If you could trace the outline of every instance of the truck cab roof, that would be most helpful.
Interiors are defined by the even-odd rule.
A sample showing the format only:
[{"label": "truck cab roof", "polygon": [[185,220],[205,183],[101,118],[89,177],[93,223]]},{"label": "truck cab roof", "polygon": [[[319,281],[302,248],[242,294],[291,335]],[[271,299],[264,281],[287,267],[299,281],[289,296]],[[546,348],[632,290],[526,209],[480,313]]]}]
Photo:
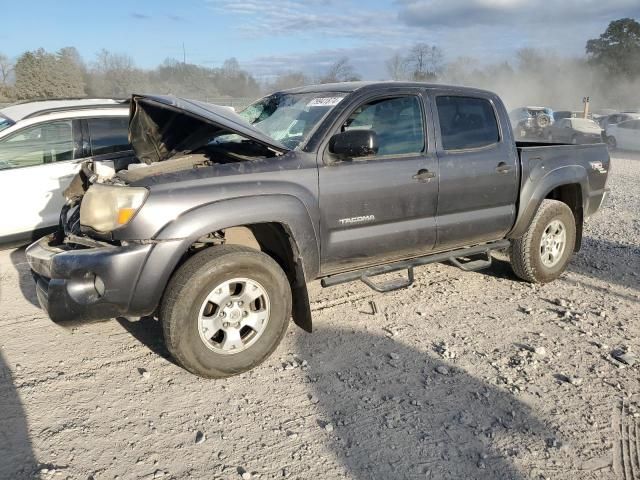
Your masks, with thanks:
[{"label": "truck cab roof", "polygon": [[410,87],[432,89],[452,90],[461,93],[481,93],[485,95],[494,95],[492,92],[476,88],[443,84],[403,81],[356,81],[352,82],[344,82],[310,85],[284,90],[281,92],[292,93],[331,92],[346,92],[387,90],[391,87]]}]

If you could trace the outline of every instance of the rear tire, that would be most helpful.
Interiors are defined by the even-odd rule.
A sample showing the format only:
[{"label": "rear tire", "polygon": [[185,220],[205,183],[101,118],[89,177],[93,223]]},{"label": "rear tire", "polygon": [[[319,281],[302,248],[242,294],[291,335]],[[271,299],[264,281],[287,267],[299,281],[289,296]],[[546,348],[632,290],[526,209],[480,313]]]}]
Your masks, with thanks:
[{"label": "rear tire", "polygon": [[285,274],[278,264],[268,255],[246,247],[233,245],[224,245],[208,248],[187,260],[175,273],[169,283],[161,303],[159,314],[163,329],[166,346],[176,361],[188,371],[205,378],[223,378],[242,373],[259,365],[276,349],[286,332],[291,314],[291,294],[290,285]]},{"label": "rear tire", "polygon": [[545,283],[555,280],[565,271],[575,247],[576,229],[574,216],[570,208],[563,202],[548,199],[543,201],[529,227],[523,236],[511,241],[510,261],[513,271],[519,278],[532,283]]}]

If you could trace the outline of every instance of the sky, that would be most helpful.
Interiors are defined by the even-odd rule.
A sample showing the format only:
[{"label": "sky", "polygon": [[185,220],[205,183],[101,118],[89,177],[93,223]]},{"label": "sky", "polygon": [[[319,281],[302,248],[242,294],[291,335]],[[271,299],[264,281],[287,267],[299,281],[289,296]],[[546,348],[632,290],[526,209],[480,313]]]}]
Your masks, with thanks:
[{"label": "sky", "polygon": [[599,37],[611,20],[626,17],[640,19],[640,0],[255,0],[82,0],[31,0],[23,3],[11,0],[3,10],[0,32],[0,52],[13,58],[25,51],[41,48],[52,52],[64,46],[75,46],[89,63],[100,49],[129,54],[141,68],[152,68],[169,58],[183,59],[183,44],[186,61],[211,67],[220,66],[226,58],[236,57],[242,66],[263,80],[282,72],[301,70],[311,74],[319,74],[338,58],[347,56],[360,74],[369,79],[386,79],[385,60],[397,52],[402,53],[414,43],[423,42],[441,47],[447,60],[452,61],[461,56],[474,58],[483,63],[510,60],[517,49],[525,47],[552,49],[566,56],[583,56],[586,39]]}]

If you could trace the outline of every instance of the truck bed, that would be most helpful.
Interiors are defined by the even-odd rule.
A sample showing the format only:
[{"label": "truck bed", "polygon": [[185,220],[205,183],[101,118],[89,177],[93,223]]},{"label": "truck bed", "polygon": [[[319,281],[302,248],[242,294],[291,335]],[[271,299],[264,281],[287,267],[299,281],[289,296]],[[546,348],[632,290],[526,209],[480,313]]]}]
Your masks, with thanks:
[{"label": "truck bed", "polygon": [[[607,173],[610,167],[610,158],[607,145],[603,143],[578,145],[537,142],[515,142],[521,165],[519,207],[526,209],[518,215],[519,220],[532,218],[540,203],[559,185],[574,185],[577,194],[582,198],[582,214],[585,219],[596,212],[603,200],[607,191],[606,185]],[[511,233],[512,237],[523,234],[524,225],[518,222]]]}]

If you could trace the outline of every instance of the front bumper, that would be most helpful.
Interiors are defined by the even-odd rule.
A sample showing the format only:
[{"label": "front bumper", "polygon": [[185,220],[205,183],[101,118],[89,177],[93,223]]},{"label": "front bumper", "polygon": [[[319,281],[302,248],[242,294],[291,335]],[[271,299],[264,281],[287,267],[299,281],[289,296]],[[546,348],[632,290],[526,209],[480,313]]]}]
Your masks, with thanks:
[{"label": "front bumper", "polygon": [[91,320],[112,318],[123,315],[132,316],[149,314],[149,311],[137,311],[131,308],[133,293],[147,258],[153,246],[149,244],[72,249],[65,245],[52,245],[52,236],[41,238],[26,249],[26,255],[35,278],[38,301],[53,321]]}]

